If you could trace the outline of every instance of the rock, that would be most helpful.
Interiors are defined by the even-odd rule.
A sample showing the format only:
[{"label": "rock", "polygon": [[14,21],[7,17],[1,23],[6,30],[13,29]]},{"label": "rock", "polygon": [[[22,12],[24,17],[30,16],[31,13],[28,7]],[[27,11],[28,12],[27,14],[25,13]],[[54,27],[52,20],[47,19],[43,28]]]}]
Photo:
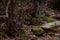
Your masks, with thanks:
[{"label": "rock", "polygon": [[60,26],[60,21],[54,21],[54,22],[43,24],[45,25],[41,25],[42,28],[46,28],[46,29],[58,26]]}]

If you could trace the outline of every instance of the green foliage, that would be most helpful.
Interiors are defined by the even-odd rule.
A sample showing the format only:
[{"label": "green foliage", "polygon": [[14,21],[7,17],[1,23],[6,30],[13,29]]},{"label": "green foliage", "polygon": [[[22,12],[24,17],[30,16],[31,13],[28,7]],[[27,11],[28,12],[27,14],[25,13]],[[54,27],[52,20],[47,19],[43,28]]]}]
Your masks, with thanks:
[{"label": "green foliage", "polygon": [[39,25],[40,23],[41,22],[45,20],[46,18],[45,14],[43,13],[38,13],[40,14],[36,14],[36,17],[31,19],[32,24],[35,25]]},{"label": "green foliage", "polygon": [[23,30],[20,30],[20,37],[27,37],[27,33]]},{"label": "green foliage", "polygon": [[23,30],[25,29],[20,29],[16,34],[15,32],[15,36],[20,36],[22,38],[26,38],[27,36],[27,32]]},{"label": "green foliage", "polygon": [[47,22],[52,22],[56,21],[56,19],[49,17],[47,18]]},{"label": "green foliage", "polygon": [[40,18],[40,22],[41,21],[45,20],[45,16],[46,17],[44,13],[38,13],[40,14],[36,14],[36,16],[39,20]]},{"label": "green foliage", "polygon": [[32,18],[31,22],[32,22],[33,25],[39,25],[40,24],[40,20],[37,18]]},{"label": "green foliage", "polygon": [[7,36],[4,32],[0,32],[0,37],[7,38]]},{"label": "green foliage", "polygon": [[35,26],[32,30],[35,35],[40,35],[44,33],[45,32],[42,28],[36,27]]}]

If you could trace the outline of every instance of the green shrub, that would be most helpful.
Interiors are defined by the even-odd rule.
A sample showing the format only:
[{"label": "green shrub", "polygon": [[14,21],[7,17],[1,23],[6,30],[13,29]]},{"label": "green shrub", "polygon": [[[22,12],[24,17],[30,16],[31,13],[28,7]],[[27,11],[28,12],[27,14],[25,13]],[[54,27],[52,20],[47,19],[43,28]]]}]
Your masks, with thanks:
[{"label": "green shrub", "polygon": [[35,15],[37,16],[34,18],[32,18],[31,22],[33,23],[31,24],[37,25],[41,24],[39,23],[45,20],[46,18],[46,17],[44,13],[40,13]]},{"label": "green shrub", "polygon": [[49,17],[47,18],[47,22],[52,22],[56,21],[56,19]]},{"label": "green shrub", "polygon": [[42,28],[34,27],[32,30],[33,33],[37,36],[39,36],[45,32]]},{"label": "green shrub", "polygon": [[32,24],[35,25],[39,25],[40,24],[40,20],[36,18],[32,18],[31,21]]},{"label": "green shrub", "polygon": [[38,13],[40,14],[36,14],[36,16],[39,20],[40,18],[40,22],[41,21],[45,20],[45,16],[46,17],[44,13]]},{"label": "green shrub", "polygon": [[21,30],[20,31],[20,37],[26,37],[27,35],[27,34],[23,29]]},{"label": "green shrub", "polygon": [[15,36],[20,36],[22,38],[27,38],[27,33],[28,32],[24,31],[24,29],[20,29],[16,34],[15,32]]}]

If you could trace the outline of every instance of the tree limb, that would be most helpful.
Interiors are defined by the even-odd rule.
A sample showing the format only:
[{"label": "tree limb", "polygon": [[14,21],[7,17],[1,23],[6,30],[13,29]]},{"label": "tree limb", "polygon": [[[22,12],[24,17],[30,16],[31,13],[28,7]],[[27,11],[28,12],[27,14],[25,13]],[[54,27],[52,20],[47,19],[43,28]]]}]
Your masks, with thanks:
[{"label": "tree limb", "polygon": [[11,1],[9,0],[6,7],[6,17],[8,17],[8,8]]}]

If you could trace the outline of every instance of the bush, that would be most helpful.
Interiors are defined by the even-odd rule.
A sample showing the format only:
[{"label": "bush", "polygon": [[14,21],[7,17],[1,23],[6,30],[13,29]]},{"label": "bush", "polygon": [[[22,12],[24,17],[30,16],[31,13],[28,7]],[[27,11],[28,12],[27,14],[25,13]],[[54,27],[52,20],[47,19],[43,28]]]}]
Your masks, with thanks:
[{"label": "bush", "polygon": [[35,25],[39,25],[40,24],[40,20],[36,18],[32,18],[31,21],[32,24]]},{"label": "bush", "polygon": [[49,17],[47,18],[47,22],[52,22],[56,21],[56,19]]},{"label": "bush", "polygon": [[22,29],[21,31],[20,29],[20,37],[27,37],[27,33]]},{"label": "bush", "polygon": [[40,18],[40,21],[44,21],[46,18],[45,14],[43,13],[38,13],[40,14],[36,14],[36,16],[39,20]]},{"label": "bush", "polygon": [[23,38],[27,38],[27,32],[23,30],[25,29],[20,29],[17,33],[13,34],[16,36],[20,36],[23,40]]},{"label": "bush", "polygon": [[37,36],[39,36],[43,34],[45,32],[42,28],[34,27],[33,29],[32,27],[32,32]]},{"label": "bush", "polygon": [[43,22],[46,18],[45,14],[43,13],[38,13],[40,14],[36,14],[36,17],[31,19],[31,23],[34,25],[40,25],[38,24],[42,23],[42,20]]}]

